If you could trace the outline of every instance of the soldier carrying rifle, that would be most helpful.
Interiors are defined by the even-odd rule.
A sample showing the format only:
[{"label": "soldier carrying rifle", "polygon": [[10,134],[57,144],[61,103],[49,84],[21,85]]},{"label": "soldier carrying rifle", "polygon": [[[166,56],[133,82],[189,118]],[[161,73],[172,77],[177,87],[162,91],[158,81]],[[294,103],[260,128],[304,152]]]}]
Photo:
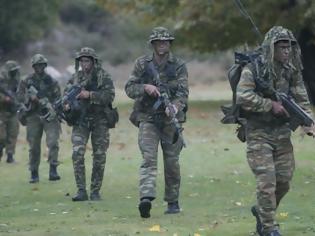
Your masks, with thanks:
[{"label": "soldier carrying rifle", "polygon": [[181,133],[181,129],[182,124],[185,120],[185,111],[187,110],[188,90],[188,75],[185,63],[180,59],[172,54],[170,50],[174,37],[165,27],[155,27],[149,38],[149,42],[153,49],[153,54],[143,56],[137,59],[133,70],[125,87],[125,91],[129,97],[135,100],[134,109],[130,117],[131,122],[139,128],[139,145],[143,159],[140,169],[140,180],[139,187],[140,197],[139,210],[141,218],[146,218],[150,217],[151,203],[156,197],[157,157],[158,147],[160,142],[163,151],[165,182],[165,189],[164,200],[169,204],[164,214],[174,214],[180,212],[179,200],[180,174],[179,155],[184,144],[183,138]]},{"label": "soldier carrying rifle", "polygon": [[[237,88],[237,99],[236,103],[241,107],[242,115],[246,120],[247,161],[256,178],[257,186],[257,203],[251,210],[257,221],[256,227],[257,231],[260,236],[281,236],[279,226],[275,220],[276,211],[282,198],[286,195],[289,190],[291,181],[295,167],[293,151],[293,147],[290,139],[291,135],[291,130],[295,130],[297,125],[302,125],[303,131],[309,135],[314,136],[314,125],[311,118],[312,114],[309,105],[309,100],[303,83],[302,74],[302,65],[300,56],[300,49],[297,41],[291,31],[280,26],[274,26],[266,33],[265,38],[261,46],[262,53],[258,64],[254,62],[248,64],[242,71],[240,79]],[[297,119],[297,122],[292,122],[293,116],[299,114],[303,115],[303,109],[305,113],[305,119]],[[294,107],[301,109],[295,114]],[[294,99],[298,106],[294,106]]]},{"label": "soldier carrying rifle", "polygon": [[26,124],[27,140],[29,144],[29,169],[31,173],[30,183],[35,183],[39,182],[39,169],[41,150],[41,140],[44,130],[46,134],[46,141],[48,149],[48,161],[50,165],[49,174],[49,181],[55,181],[61,179],[57,172],[59,146],[58,142],[60,133],[60,123],[52,106],[53,106],[54,102],[60,98],[61,94],[60,88],[57,81],[45,72],[48,61],[42,54],[35,54],[31,59],[31,64],[34,70],[33,74],[29,75],[26,79],[21,81],[18,91],[18,98],[23,104],[27,111],[20,109],[20,114],[19,118],[22,124]]},{"label": "soldier carrying rifle", "polygon": [[3,155],[3,149],[5,148],[7,155],[6,163],[13,163],[17,138],[19,131],[19,123],[17,117],[17,110],[19,105],[16,98],[16,93],[20,79],[20,67],[16,61],[10,60],[6,62],[0,75],[0,160]]}]

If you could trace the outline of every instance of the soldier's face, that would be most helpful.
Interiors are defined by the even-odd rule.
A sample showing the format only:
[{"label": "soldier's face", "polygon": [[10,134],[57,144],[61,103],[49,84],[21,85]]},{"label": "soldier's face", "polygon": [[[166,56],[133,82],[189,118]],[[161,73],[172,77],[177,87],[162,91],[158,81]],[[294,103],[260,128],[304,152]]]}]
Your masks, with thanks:
[{"label": "soldier's face", "polygon": [[290,41],[280,41],[276,43],[275,42],[274,49],[274,59],[281,63],[283,63],[285,64],[289,62],[289,59],[291,51],[291,46]]},{"label": "soldier's face", "polygon": [[14,78],[19,74],[19,70],[12,70],[14,71],[10,71],[9,74],[11,78]]},{"label": "soldier's face", "polygon": [[152,45],[156,54],[159,55],[164,55],[168,53],[169,53],[171,44],[170,41],[160,40],[156,40],[152,42]]},{"label": "soldier's face", "polygon": [[34,70],[36,74],[42,74],[44,72],[46,65],[47,64],[42,63],[40,64],[35,64],[33,67]]},{"label": "soldier's face", "polygon": [[90,72],[93,67],[94,64],[92,58],[88,57],[81,57],[80,60],[80,65],[84,73],[85,72],[87,73]]}]

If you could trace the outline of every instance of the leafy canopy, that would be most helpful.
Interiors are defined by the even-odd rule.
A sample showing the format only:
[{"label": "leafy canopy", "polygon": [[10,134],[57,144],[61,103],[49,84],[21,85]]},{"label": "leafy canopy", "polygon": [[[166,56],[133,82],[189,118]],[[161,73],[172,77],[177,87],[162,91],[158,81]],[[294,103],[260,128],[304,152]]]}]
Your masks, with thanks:
[{"label": "leafy canopy", "polygon": [[[233,0],[218,1],[214,0],[137,0],[133,1],[123,0],[97,0],[97,3],[113,13],[125,15],[125,12],[138,18],[145,24],[151,24],[172,25],[179,43],[199,51],[212,51],[223,50],[240,45],[244,43],[253,44],[257,43],[258,39],[254,32],[249,20],[242,16]],[[281,25],[297,31],[305,27],[312,28],[311,30],[315,32],[312,25],[315,19],[315,5],[314,1],[308,0],[266,0],[262,1],[254,0],[241,0],[244,6],[251,16],[262,33],[264,33],[274,25]]]}]

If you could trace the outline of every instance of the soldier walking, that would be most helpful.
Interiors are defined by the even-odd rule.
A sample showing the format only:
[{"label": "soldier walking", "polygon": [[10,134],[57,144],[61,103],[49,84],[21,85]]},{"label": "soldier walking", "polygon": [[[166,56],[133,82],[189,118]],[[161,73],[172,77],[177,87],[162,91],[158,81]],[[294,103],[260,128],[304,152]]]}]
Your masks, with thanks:
[{"label": "soldier walking", "polygon": [[19,131],[19,124],[16,113],[18,108],[16,94],[19,82],[20,82],[20,66],[16,61],[10,60],[5,63],[5,64],[0,74],[0,161],[3,154],[3,150],[5,149],[7,156],[6,163],[14,163],[14,157],[16,144]]},{"label": "soldier walking", "polygon": [[[181,129],[181,125],[185,120],[185,112],[187,108],[188,93],[188,75],[185,63],[180,59],[172,54],[170,49],[174,39],[173,35],[165,27],[157,27],[152,30],[149,41],[153,49],[153,55],[145,55],[137,59],[133,70],[125,87],[126,94],[131,98],[135,100],[134,109],[131,115],[130,120],[139,128],[138,143],[142,154],[143,160],[140,169],[140,181],[139,185],[140,199],[139,207],[140,216],[144,218],[150,217],[151,203],[156,197],[157,157],[159,143],[161,143],[163,153],[165,180],[165,189],[164,200],[169,204],[164,214],[172,214],[180,212],[179,200],[180,174],[179,155],[184,144],[182,134],[176,136],[176,130]],[[173,124],[174,118],[178,123],[175,129]],[[169,104],[165,104],[165,99],[169,100]],[[160,106],[158,101],[164,101]]]},{"label": "soldier walking", "polygon": [[39,170],[41,151],[41,140],[44,130],[46,135],[46,142],[48,149],[48,161],[50,165],[49,174],[49,181],[55,181],[61,179],[57,172],[59,146],[58,142],[61,128],[55,112],[52,107],[53,103],[60,98],[61,94],[60,88],[57,81],[45,72],[48,61],[42,54],[35,54],[31,59],[31,63],[34,73],[28,76],[26,79],[21,81],[18,91],[18,97],[20,101],[27,108],[27,112],[25,111],[25,115],[27,138],[29,145],[29,169],[31,173],[30,183],[35,183],[39,182]]},{"label": "soldier walking", "polygon": [[[279,226],[275,220],[276,211],[282,198],[286,195],[289,190],[291,181],[295,167],[295,162],[293,152],[293,147],[290,139],[291,133],[288,121],[288,113],[281,103],[276,99],[275,92],[284,93],[293,97],[295,101],[311,115],[308,97],[304,86],[301,72],[302,68],[299,46],[291,31],[280,26],[275,26],[268,31],[262,44],[262,48],[261,63],[256,65],[252,63],[245,67],[241,75],[240,81],[237,88],[237,102],[241,107],[247,120],[246,129],[247,151],[247,157],[248,163],[256,178],[257,188],[257,203],[251,210],[257,221],[256,227],[257,231],[260,236],[280,236]],[[314,127],[302,127],[307,134],[314,135]],[[260,85],[264,83],[264,88]]]},{"label": "soldier walking", "polygon": [[[93,163],[90,190],[90,200],[94,201],[101,200],[100,191],[104,174],[106,158],[106,154],[109,144],[109,135],[108,118],[106,115],[110,108],[115,96],[114,86],[110,75],[102,68],[99,60],[93,48],[84,47],[78,53],[75,59],[75,63],[76,71],[72,78],[67,85],[66,91],[73,85],[83,87],[77,98],[81,107],[80,115],[76,116],[77,120],[72,121],[73,125],[72,136],[73,153],[72,156],[76,185],[78,190],[76,195],[71,199],[74,201],[84,201],[88,200],[88,196],[86,188],[85,165],[85,161],[84,157],[86,150],[86,146],[90,136],[93,150]],[[68,112],[72,112],[69,104],[65,104],[64,109]]]}]

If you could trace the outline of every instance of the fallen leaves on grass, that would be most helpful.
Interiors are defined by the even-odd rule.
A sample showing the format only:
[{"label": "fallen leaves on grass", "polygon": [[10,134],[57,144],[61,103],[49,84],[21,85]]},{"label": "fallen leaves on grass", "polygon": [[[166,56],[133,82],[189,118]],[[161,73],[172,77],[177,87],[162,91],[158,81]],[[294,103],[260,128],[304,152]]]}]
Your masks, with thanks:
[{"label": "fallen leaves on grass", "polygon": [[281,212],[280,211],[279,216],[281,219],[285,219],[288,218],[289,213],[287,212]]},{"label": "fallen leaves on grass", "polygon": [[160,225],[153,225],[150,229],[149,227],[149,231],[152,232],[161,232],[161,229]]},{"label": "fallen leaves on grass", "polygon": [[121,150],[125,148],[126,146],[126,144],[124,143],[117,143],[116,145],[119,151],[120,150]]},{"label": "fallen leaves on grass", "polygon": [[188,195],[191,197],[198,197],[199,195],[199,193],[192,193]]}]

